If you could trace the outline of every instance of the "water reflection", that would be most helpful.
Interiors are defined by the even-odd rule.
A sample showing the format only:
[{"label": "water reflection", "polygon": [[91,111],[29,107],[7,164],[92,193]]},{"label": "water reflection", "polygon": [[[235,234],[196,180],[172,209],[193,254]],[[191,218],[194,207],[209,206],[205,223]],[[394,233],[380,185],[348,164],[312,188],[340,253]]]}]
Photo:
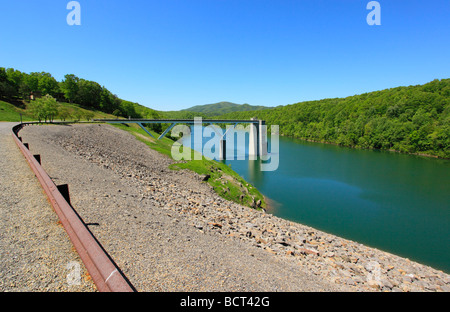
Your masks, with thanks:
[{"label": "water reflection", "polygon": [[260,159],[252,161],[253,160],[248,160],[248,167],[249,177],[251,181],[256,181],[263,182],[264,175],[264,171],[261,171],[261,164],[262,160]]}]

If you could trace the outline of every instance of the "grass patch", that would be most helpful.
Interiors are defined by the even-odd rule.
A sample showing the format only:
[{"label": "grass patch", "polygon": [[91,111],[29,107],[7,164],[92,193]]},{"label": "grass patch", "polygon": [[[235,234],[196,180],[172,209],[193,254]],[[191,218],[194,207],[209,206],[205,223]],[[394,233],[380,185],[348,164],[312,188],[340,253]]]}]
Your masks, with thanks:
[{"label": "grass patch", "polygon": [[31,114],[25,109],[19,108],[9,103],[2,101],[0,101],[0,121],[16,122],[20,122],[20,114],[22,114],[22,120],[25,121],[30,121],[34,120]]},{"label": "grass patch", "polygon": [[[201,160],[179,161],[169,166],[170,169],[177,170],[187,169],[195,172],[201,175],[210,176],[205,183],[210,184],[218,195],[225,199],[250,207],[258,209],[262,208],[266,208],[264,197],[255,187],[246,181],[230,167],[224,163],[209,159],[203,156]],[[133,134],[138,140],[144,143],[151,148],[171,158],[171,149],[174,141],[166,137],[161,140],[153,139],[142,129],[136,124],[122,125],[124,124],[111,124],[115,127]],[[194,153],[199,153],[188,148],[191,152],[191,159],[194,159]],[[156,138],[160,135],[150,130],[148,131]],[[260,201],[259,207],[256,205]]]},{"label": "grass patch", "polygon": [[[115,116],[99,111],[89,110],[82,107],[77,104],[68,103],[62,102],[58,102],[58,109],[61,113],[62,109],[68,112],[66,121],[87,120],[86,115],[93,119],[110,118],[116,118]],[[20,122],[20,114],[22,114],[22,121],[35,121],[37,120],[33,115],[30,109],[30,103],[24,103],[25,108],[21,108],[17,107],[12,104],[2,101],[0,101],[0,121],[16,122]],[[61,117],[57,117],[54,121],[59,121]]]}]

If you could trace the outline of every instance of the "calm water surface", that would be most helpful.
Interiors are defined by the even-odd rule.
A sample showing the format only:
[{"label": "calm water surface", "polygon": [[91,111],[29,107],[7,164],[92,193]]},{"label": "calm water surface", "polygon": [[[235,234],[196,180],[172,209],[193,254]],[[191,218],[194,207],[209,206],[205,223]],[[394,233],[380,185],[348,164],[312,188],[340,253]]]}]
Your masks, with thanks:
[{"label": "calm water surface", "polygon": [[[277,216],[294,221],[373,247],[399,255],[450,273],[450,161],[396,153],[353,149],[326,144],[312,143],[290,138],[280,137],[279,166],[275,172],[260,171],[260,161],[249,161],[227,160],[233,169],[262,192],[269,200],[271,204],[269,212]],[[227,146],[227,155],[233,152],[232,147]]]}]

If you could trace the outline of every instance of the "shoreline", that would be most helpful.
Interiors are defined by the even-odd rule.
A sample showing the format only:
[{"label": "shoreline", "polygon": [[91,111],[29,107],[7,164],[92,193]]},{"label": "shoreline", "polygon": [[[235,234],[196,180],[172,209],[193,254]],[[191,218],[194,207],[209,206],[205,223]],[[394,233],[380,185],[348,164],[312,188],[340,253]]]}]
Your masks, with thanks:
[{"label": "shoreline", "polygon": [[422,153],[414,153],[402,152],[397,150],[391,149],[382,149],[370,148],[356,147],[340,145],[340,144],[333,142],[322,141],[310,139],[301,138],[299,137],[281,134],[279,135],[281,136],[299,140],[314,143],[319,143],[333,145],[335,146],[347,148],[359,150],[367,150],[385,152],[389,152],[401,154],[406,155],[419,156],[429,158],[433,158],[443,160],[450,160],[450,158],[446,158],[435,155]]},{"label": "shoreline", "polygon": [[286,218],[280,217],[276,215],[275,206],[281,204],[265,196],[266,203],[268,207],[262,211],[265,213],[273,216],[290,222],[299,224],[303,226],[311,228],[320,232],[340,238],[351,242],[355,244],[359,244],[368,248],[373,249],[379,250],[379,251],[414,262],[420,265],[427,266],[435,270],[441,271],[445,274],[450,274],[450,270],[448,273],[443,269],[438,268],[428,264],[423,263],[406,256],[402,256],[392,251],[385,250],[379,247],[368,245],[370,244],[360,242],[355,240],[334,234],[321,229],[317,227],[312,226],[293,220]]},{"label": "shoreline", "polygon": [[404,259],[409,262],[413,262],[419,265],[426,266],[441,272],[445,274],[450,274],[450,272],[446,272],[445,270],[438,268],[432,266],[418,261],[406,256],[402,256],[397,254],[393,251],[388,251],[375,246],[372,246],[366,243],[362,243],[355,240],[334,234],[318,228],[313,226],[307,225],[294,220],[277,216],[273,206],[270,206],[270,203],[276,202],[269,198],[265,197],[267,205],[267,208],[263,212],[274,217],[279,218],[285,220],[289,222],[295,223],[322,233],[325,235],[330,235],[354,244],[360,245],[365,247],[379,251],[379,252],[388,254],[392,256],[397,257]]},{"label": "shoreline", "polygon": [[[227,201],[218,196],[207,184],[201,182],[201,177],[197,174],[183,170],[174,174],[164,167],[171,162],[167,157],[158,165],[146,160],[151,153],[147,151],[135,151],[132,157],[99,144],[102,139],[91,134],[90,128],[95,127],[102,136],[108,136],[112,130],[118,138],[123,136],[108,125],[78,125],[62,129],[54,126],[51,131],[29,127],[23,130],[23,135],[28,135],[35,139],[30,144],[42,145],[46,141],[55,145],[53,149],[76,156],[80,160],[104,169],[105,174],[114,173],[123,176],[125,181],[136,188],[137,194],[123,199],[125,205],[132,205],[135,200],[148,201],[159,207],[157,211],[170,214],[171,229],[175,229],[173,224],[187,224],[188,228],[201,236],[199,243],[204,239],[221,240],[235,244],[242,244],[251,250],[254,260],[268,256],[286,266],[296,267],[295,272],[308,274],[342,291],[450,291],[450,275],[425,265],[318,230],[311,227],[274,216],[269,212],[262,212]],[[71,173],[55,166],[51,169],[60,180]],[[98,195],[96,200],[91,197],[84,197],[80,203],[98,205]],[[76,207],[77,188],[90,188],[81,181],[79,185],[74,185],[74,202]],[[104,193],[110,186],[100,182],[94,185]],[[106,194],[103,200],[120,198]],[[72,179],[80,179],[77,173],[73,173]],[[109,240],[109,233],[104,233],[103,239]],[[126,142],[117,138],[117,145]],[[101,225],[96,231],[103,234]],[[54,158],[62,163],[66,160]],[[129,144],[139,144],[137,140]],[[87,215],[94,213],[86,211]],[[175,254],[180,255],[178,250]]]}]

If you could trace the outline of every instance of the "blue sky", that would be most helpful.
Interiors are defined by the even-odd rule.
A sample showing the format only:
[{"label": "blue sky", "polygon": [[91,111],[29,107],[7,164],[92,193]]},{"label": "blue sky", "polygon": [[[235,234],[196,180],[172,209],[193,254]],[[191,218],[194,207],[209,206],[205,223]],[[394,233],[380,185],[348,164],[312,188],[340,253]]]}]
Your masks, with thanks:
[{"label": "blue sky", "polygon": [[419,1],[379,0],[381,8],[381,26],[369,26],[366,21],[368,0],[168,0],[148,1],[79,0],[81,7],[81,26],[69,26],[66,21],[68,0],[0,0],[0,67],[11,67],[25,72],[48,71],[60,82],[66,74],[74,74],[81,78],[96,81],[121,98],[160,110],[176,110],[196,105],[227,101],[270,106],[285,105],[307,100],[347,96],[399,86],[422,84],[432,80],[450,77],[450,0]]}]

